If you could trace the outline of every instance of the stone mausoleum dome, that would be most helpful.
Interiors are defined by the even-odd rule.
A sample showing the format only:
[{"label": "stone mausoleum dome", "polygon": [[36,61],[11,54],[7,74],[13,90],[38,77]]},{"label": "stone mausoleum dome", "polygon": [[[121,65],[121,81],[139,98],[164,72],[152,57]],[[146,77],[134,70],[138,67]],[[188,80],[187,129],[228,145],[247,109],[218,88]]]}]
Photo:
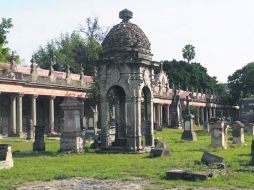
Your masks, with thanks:
[{"label": "stone mausoleum dome", "polygon": [[127,9],[125,9],[119,12],[119,16],[122,20],[122,22],[114,26],[109,32],[102,43],[103,51],[105,52],[109,52],[125,50],[130,50],[134,49],[144,53],[150,53],[150,43],[147,37],[141,29],[137,25],[130,22],[129,19],[131,19],[133,15],[133,13]]}]

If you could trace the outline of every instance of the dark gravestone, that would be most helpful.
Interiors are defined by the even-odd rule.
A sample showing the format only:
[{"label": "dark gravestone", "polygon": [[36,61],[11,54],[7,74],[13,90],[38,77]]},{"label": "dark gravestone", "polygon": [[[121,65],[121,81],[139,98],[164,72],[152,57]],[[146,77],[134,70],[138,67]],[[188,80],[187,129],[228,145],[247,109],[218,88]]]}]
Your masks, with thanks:
[{"label": "dark gravestone", "polygon": [[33,151],[45,151],[44,133],[44,128],[46,128],[42,125],[37,125],[39,126],[35,126],[35,142],[33,144]]},{"label": "dark gravestone", "polygon": [[178,180],[176,179],[187,180],[193,181],[200,180],[205,180],[209,178],[210,177],[212,177],[212,174],[210,174],[202,172],[193,172],[182,170],[173,170],[166,172],[166,179],[169,180]]},{"label": "dark gravestone", "polygon": [[251,151],[251,157],[252,165],[254,165],[254,140],[252,140]]},{"label": "dark gravestone", "polygon": [[6,160],[8,150],[8,146],[10,145],[6,144],[0,144],[0,161],[2,161]]},{"label": "dark gravestone", "polygon": [[201,162],[207,165],[212,164],[216,163],[215,164],[223,163],[224,158],[223,160],[223,158],[216,155],[212,154],[208,152],[204,152],[204,153],[201,159]]},{"label": "dark gravestone", "polygon": [[157,139],[155,139],[155,148],[151,149],[150,154],[151,157],[159,157],[170,156],[171,154],[170,150],[167,148],[165,142],[162,142]]}]

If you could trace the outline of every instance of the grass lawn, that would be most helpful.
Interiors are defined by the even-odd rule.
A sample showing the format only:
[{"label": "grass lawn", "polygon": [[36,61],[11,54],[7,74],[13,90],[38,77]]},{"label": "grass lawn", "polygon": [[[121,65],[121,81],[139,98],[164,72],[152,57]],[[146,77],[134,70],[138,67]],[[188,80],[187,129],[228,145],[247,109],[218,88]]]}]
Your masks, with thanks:
[{"label": "grass lawn", "polygon": [[[182,141],[181,138],[182,131],[173,129],[163,129],[163,132],[157,132],[156,137],[165,140],[172,152],[172,156],[161,158],[149,158],[147,154],[98,154],[89,148],[84,154],[63,154],[58,152],[59,146],[59,141],[46,139],[46,152],[42,153],[32,153],[32,142],[18,139],[16,138],[0,139],[0,143],[7,143],[12,144],[13,151],[18,151],[14,156],[14,167],[9,170],[0,170],[0,189],[11,189],[27,181],[60,179],[78,176],[91,177],[99,179],[111,179],[130,180],[134,177],[141,177],[154,183],[158,183],[168,188],[183,185],[188,187],[193,186],[207,186],[226,187],[230,186],[246,188],[254,188],[254,166],[250,166],[250,156],[252,135],[245,135],[245,145],[241,146],[232,145],[229,137],[228,144],[228,149],[224,150],[210,147],[210,135],[201,131],[197,132],[198,140],[197,142]],[[165,172],[173,168],[186,169],[196,171],[209,171],[214,169],[201,164],[195,164],[194,160],[200,160],[204,150],[224,157],[226,168],[224,172],[220,173],[211,179],[206,181],[200,181],[192,182],[180,180],[172,181],[164,180]]]}]

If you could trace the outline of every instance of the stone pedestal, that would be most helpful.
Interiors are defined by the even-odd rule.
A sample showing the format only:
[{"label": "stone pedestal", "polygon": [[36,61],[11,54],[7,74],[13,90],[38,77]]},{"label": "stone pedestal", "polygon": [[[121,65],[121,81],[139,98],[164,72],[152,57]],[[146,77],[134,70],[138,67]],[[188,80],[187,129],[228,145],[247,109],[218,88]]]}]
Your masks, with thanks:
[{"label": "stone pedestal", "polygon": [[0,169],[9,169],[13,167],[13,162],[11,149],[11,145],[7,144],[0,144]]},{"label": "stone pedestal", "polygon": [[197,138],[194,128],[194,122],[195,116],[190,113],[189,100],[188,95],[186,98],[186,104],[187,102],[186,109],[184,117],[184,131],[182,135],[181,139],[193,141],[196,141],[197,139]]},{"label": "stone pedestal", "polygon": [[197,139],[197,138],[194,128],[194,116],[191,114],[187,115],[185,115],[184,118],[184,129],[181,139],[193,141],[196,141]]},{"label": "stone pedestal", "polygon": [[81,105],[79,101],[73,98],[65,98],[64,102],[61,105],[62,108],[64,112],[64,124],[62,130],[60,144],[60,151],[83,152],[83,140],[81,127],[80,122],[80,115]]},{"label": "stone pedestal", "polygon": [[233,145],[234,144],[243,144],[244,142],[244,124],[239,121],[237,121],[235,122],[234,123],[232,127]]},{"label": "stone pedestal", "polygon": [[224,125],[224,121],[222,121],[219,119],[215,118],[214,120],[210,120],[209,125],[210,123],[211,131],[211,145],[215,147],[221,147],[226,149],[227,147],[227,145],[225,139],[226,138],[225,135]]},{"label": "stone pedestal", "polygon": [[27,138],[25,139],[29,140],[33,140],[34,138],[34,128],[33,121],[34,120],[30,119],[27,126]]},{"label": "stone pedestal", "polygon": [[35,142],[33,144],[33,151],[45,151],[44,133],[44,131],[45,127],[42,125],[38,125],[40,126],[35,126]]}]

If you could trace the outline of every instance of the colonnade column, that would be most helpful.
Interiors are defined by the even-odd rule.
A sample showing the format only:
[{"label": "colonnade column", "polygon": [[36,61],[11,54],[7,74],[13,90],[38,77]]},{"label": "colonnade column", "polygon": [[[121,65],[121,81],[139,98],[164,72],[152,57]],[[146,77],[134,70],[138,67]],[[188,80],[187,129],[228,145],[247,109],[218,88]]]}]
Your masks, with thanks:
[{"label": "colonnade column", "polygon": [[[55,116],[54,111],[54,104],[55,96],[51,96],[49,99],[49,133],[54,133],[54,127],[55,121],[54,121],[55,119],[54,114]],[[36,110],[36,106],[35,104],[35,108]]]},{"label": "colonnade column", "polygon": [[204,118],[204,107],[200,107],[201,119],[201,124],[204,124],[205,119]]},{"label": "colonnade column", "polygon": [[163,124],[163,113],[162,115],[163,111],[162,112],[163,108],[163,105],[159,104],[159,109],[160,121],[159,119],[160,125],[159,124],[160,128]]},{"label": "colonnade column", "polygon": [[213,117],[212,110],[211,106],[209,109],[209,117],[208,122],[209,120],[209,119]]},{"label": "colonnade column", "polygon": [[169,117],[169,106],[170,105],[166,104],[166,123],[168,128],[170,124]]},{"label": "colonnade column", "polygon": [[153,117],[154,119],[153,106],[154,108],[153,103],[153,101],[150,101],[150,113],[151,111],[150,116],[151,120],[150,121],[150,146],[154,146],[154,122]]},{"label": "colonnade column", "polygon": [[16,95],[12,94],[10,95],[11,103],[11,124],[9,128],[8,134],[11,135],[15,135],[16,133]]},{"label": "colonnade column", "polygon": [[33,125],[36,126],[37,124],[37,117],[36,114],[37,116],[36,111],[36,100],[38,96],[36,95],[32,95],[31,98],[31,118],[33,122]]},{"label": "colonnade column", "polygon": [[209,116],[208,109],[210,108],[206,107],[205,108],[205,122],[209,122]]},{"label": "colonnade column", "polygon": [[17,123],[16,134],[20,137],[24,136],[23,135],[23,94],[19,94],[17,98]]}]

